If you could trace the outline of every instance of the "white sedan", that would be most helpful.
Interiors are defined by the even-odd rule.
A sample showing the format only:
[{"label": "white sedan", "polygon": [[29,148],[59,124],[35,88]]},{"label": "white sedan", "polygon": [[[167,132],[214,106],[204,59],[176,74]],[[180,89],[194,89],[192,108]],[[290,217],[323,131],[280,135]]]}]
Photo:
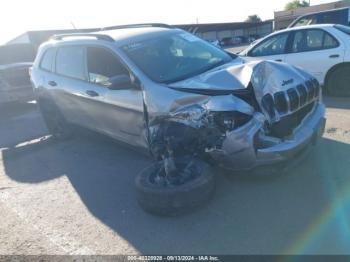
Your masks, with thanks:
[{"label": "white sedan", "polygon": [[245,57],[244,59],[249,61],[256,60],[273,60],[288,63],[302,68],[312,74],[319,80],[320,84],[325,86],[327,92],[332,95],[350,95],[350,27],[340,25],[326,24],[290,28],[273,33],[259,40],[240,53],[240,55]]}]

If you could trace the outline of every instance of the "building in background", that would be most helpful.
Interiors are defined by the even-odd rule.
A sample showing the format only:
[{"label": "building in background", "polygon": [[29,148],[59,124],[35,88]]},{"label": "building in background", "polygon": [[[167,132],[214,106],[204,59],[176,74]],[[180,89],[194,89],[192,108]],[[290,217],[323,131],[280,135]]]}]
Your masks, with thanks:
[{"label": "building in background", "polygon": [[56,34],[80,33],[96,31],[98,29],[65,29],[61,30],[46,30],[28,31],[20,35],[6,43],[6,45],[21,44],[30,44],[35,48],[37,49],[40,45],[42,43],[46,41],[52,36]]},{"label": "building in background", "polygon": [[308,7],[298,8],[293,10],[285,11],[280,11],[274,12],[274,29],[276,30],[280,30],[288,27],[294,20],[303,15],[311,13],[315,13],[325,11],[347,7],[350,7],[350,0],[342,0],[344,1],[339,1],[325,4],[315,5]]},{"label": "building in background", "polygon": [[267,20],[267,21],[256,23],[241,22],[229,23],[219,23],[197,24],[190,24],[174,25],[177,27],[183,29],[192,33],[208,41],[220,41],[224,39],[231,38],[239,37],[247,40],[251,37],[255,38],[259,38],[269,34],[273,31],[273,20]]}]

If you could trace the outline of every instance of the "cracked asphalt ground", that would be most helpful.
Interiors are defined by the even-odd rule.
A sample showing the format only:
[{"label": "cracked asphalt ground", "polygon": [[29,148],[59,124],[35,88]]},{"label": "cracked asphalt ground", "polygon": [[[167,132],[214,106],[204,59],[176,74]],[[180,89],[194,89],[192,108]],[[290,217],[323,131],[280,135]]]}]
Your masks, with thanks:
[{"label": "cracked asphalt ground", "polygon": [[277,175],[266,174],[259,176],[251,176],[247,174],[233,174],[217,170],[217,188],[215,196],[206,206],[187,215],[173,218],[165,218],[149,215],[140,209],[135,198],[134,180],[137,173],[147,166],[150,160],[146,157],[105,137],[82,132],[74,139],[63,142],[53,141],[49,136],[35,104],[17,105],[0,109],[0,254],[196,254],[350,254],[350,99],[326,99],[328,120],[325,135],[302,163],[290,171]]}]

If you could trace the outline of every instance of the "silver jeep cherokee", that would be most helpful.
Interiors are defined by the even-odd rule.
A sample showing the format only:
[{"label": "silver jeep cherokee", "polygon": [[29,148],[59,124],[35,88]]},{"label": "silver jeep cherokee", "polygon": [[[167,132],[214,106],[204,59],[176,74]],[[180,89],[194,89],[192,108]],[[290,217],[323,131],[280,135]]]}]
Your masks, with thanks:
[{"label": "silver jeep cherokee", "polygon": [[270,61],[247,63],[239,57],[228,53],[193,35],[182,30],[159,24],[149,24],[114,27],[91,34],[57,35],[41,46],[34,64],[31,77],[38,102],[49,129],[55,136],[63,136],[69,131],[68,124],[74,124],[94,130],[136,147],[145,149],[158,160],[163,159],[165,172],[168,176],[175,163],[168,160],[178,156],[189,155],[202,156],[226,168],[234,170],[251,170],[263,166],[285,162],[289,162],[317,139],[323,133],[325,122],[325,108],[322,102],[319,83],[312,76],[298,68],[282,63]]}]

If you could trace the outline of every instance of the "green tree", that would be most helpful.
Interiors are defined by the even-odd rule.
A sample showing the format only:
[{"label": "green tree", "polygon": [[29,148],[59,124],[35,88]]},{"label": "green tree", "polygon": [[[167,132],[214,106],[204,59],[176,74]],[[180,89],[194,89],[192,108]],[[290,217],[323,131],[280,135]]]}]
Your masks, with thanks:
[{"label": "green tree", "polygon": [[310,6],[309,2],[304,0],[293,0],[289,2],[285,5],[285,11],[287,11],[302,7],[306,7]]},{"label": "green tree", "polygon": [[254,23],[258,23],[262,21],[260,17],[257,15],[251,15],[244,21],[247,22]]}]

